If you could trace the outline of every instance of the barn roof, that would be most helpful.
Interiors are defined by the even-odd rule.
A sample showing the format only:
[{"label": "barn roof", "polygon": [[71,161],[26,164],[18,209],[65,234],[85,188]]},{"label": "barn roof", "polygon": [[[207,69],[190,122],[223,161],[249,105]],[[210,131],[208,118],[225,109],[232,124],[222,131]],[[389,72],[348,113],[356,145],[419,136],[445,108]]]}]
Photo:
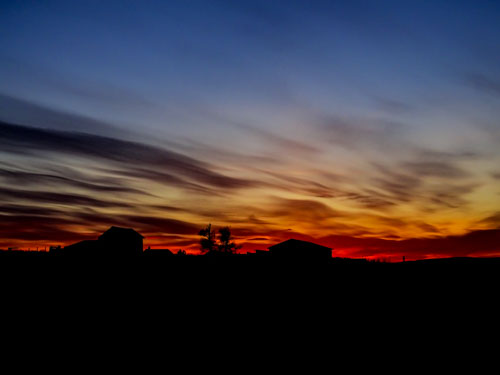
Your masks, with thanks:
[{"label": "barn roof", "polygon": [[285,248],[299,248],[316,249],[327,250],[331,250],[333,249],[320,245],[311,242],[294,239],[289,239],[287,240],[282,242],[271,246],[269,248],[270,250],[274,249]]},{"label": "barn roof", "polygon": [[129,236],[137,236],[141,238],[146,238],[132,228],[127,228],[112,226],[99,237],[111,235],[116,236],[124,236],[122,235]]}]

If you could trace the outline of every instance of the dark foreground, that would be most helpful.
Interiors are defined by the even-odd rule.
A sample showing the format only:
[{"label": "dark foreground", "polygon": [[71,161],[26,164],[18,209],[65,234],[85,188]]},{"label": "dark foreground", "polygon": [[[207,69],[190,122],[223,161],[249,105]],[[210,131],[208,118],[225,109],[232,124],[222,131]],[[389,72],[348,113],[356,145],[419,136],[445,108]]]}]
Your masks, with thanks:
[{"label": "dark foreground", "polygon": [[220,279],[224,281],[221,285],[231,287],[237,282],[249,285],[280,278],[284,283],[323,281],[325,284],[334,283],[337,289],[341,284],[345,287],[359,284],[368,289],[378,283],[385,283],[393,288],[408,285],[423,285],[439,282],[471,285],[486,278],[495,283],[500,280],[500,258],[449,258],[401,262],[397,263],[371,262],[361,259],[336,258],[324,259],[279,258],[241,255],[223,256],[181,256],[163,253],[145,252],[142,256],[119,257],[73,256],[66,254],[54,254],[42,252],[0,251],[0,270],[4,276],[11,274],[15,280],[21,276],[27,279],[38,277],[44,281],[54,277],[62,277],[66,280],[70,279],[92,281],[99,278],[136,279],[155,281],[195,282],[203,280],[198,286],[202,287],[208,283]]},{"label": "dark foreground", "polygon": [[276,257],[261,255],[248,254],[228,255],[175,255],[167,251],[146,250],[141,255],[131,256],[115,256],[111,259],[103,256],[74,254],[59,252],[31,251],[9,250],[0,250],[0,260],[5,259],[20,259],[33,260],[50,259],[58,261],[63,259],[68,260],[80,260],[85,261],[103,259],[120,261],[133,259],[138,260],[142,259],[147,260],[161,261],[165,263],[184,264],[271,264],[276,265],[280,263],[285,264],[295,263],[299,264],[304,262],[320,264],[341,265],[367,265],[380,267],[404,265],[452,265],[500,265],[500,257],[483,258],[473,257],[460,257],[442,258],[400,262],[389,262],[369,261],[365,259],[353,258],[343,258],[333,257],[329,259],[317,259],[290,257]]},{"label": "dark foreground", "polygon": [[210,327],[212,337],[219,335],[221,327],[241,336],[245,327],[266,327],[267,334],[277,327],[293,335],[298,329],[317,334],[329,330],[334,331],[328,340],[336,339],[339,329],[354,328],[364,331],[369,327],[379,327],[383,330],[403,328],[403,332],[423,321],[438,322],[450,322],[460,316],[461,324],[471,319],[466,311],[473,310],[483,317],[496,312],[500,277],[500,259],[455,258],[399,263],[377,263],[345,259],[332,259],[326,263],[301,260],[280,260],[267,258],[236,256],[222,257],[155,255],[123,258],[54,256],[42,253],[10,253],[0,253],[0,270],[1,302],[10,316],[23,316],[27,322],[35,321],[39,324],[56,319],[72,322],[68,327],[80,326],[89,322],[107,325],[119,324],[119,329],[127,331],[132,323],[154,333],[161,326],[188,332],[188,327]]}]

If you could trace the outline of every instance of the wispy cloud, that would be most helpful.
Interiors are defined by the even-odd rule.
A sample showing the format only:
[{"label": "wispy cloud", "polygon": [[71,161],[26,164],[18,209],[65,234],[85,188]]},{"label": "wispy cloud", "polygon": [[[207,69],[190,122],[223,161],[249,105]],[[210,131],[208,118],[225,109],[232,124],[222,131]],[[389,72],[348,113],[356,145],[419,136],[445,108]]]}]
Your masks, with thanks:
[{"label": "wispy cloud", "polygon": [[40,128],[49,128],[54,130],[73,131],[77,131],[105,135],[122,134],[122,136],[133,136],[132,132],[93,118],[81,115],[66,112],[50,108],[46,106],[22,99],[0,93],[0,121],[28,126],[36,126]]},{"label": "wispy cloud", "polygon": [[153,216],[136,216],[130,215],[124,217],[128,222],[149,232],[159,233],[178,234],[196,235],[199,231],[201,226],[183,221],[169,218],[165,218]]},{"label": "wispy cloud", "polygon": [[91,183],[57,175],[41,173],[35,173],[16,170],[0,169],[0,178],[13,185],[22,186],[31,186],[36,185],[38,189],[42,186],[48,186],[76,188],[98,193],[109,192],[143,194],[150,195],[147,193],[127,186],[116,184],[110,179],[109,184],[97,183]]},{"label": "wispy cloud", "polygon": [[464,80],[466,84],[475,89],[494,96],[500,96],[500,79],[498,76],[494,76],[481,73],[468,73],[464,75]]},{"label": "wispy cloud", "polygon": [[17,150],[33,152],[56,153],[71,156],[77,156],[106,161],[111,164],[126,165],[130,169],[146,169],[152,177],[160,177],[171,172],[175,173],[189,179],[221,189],[230,189],[255,186],[253,181],[228,177],[211,170],[208,164],[175,152],[142,143],[122,140],[114,138],[82,133],[59,131],[0,123],[0,145],[5,150],[13,151]]},{"label": "wispy cloud", "polygon": [[394,114],[404,114],[409,112],[414,109],[414,104],[401,100],[386,97],[378,96],[373,96],[373,99],[376,105],[381,109],[389,113]]},{"label": "wispy cloud", "polygon": [[0,187],[0,199],[13,200],[36,203],[42,202],[45,203],[51,203],[63,205],[78,205],[96,207],[131,207],[131,205],[123,201],[119,202],[112,199],[104,200],[78,194],[46,191],[24,190]]},{"label": "wispy cloud", "polygon": [[494,227],[500,227],[500,211],[497,212],[481,220],[480,223],[496,226]]},{"label": "wispy cloud", "polygon": [[384,147],[388,150],[392,149],[394,145],[399,146],[403,140],[401,136],[404,132],[405,126],[398,122],[372,118],[360,118],[329,115],[324,114],[317,116],[315,123],[315,129],[321,140],[336,145],[349,149],[353,149],[371,150],[371,146]]},{"label": "wispy cloud", "polygon": [[497,229],[493,230],[485,230],[475,231],[462,235],[431,238],[416,238],[401,240],[395,240],[375,238],[363,238],[348,236],[327,236],[320,239],[323,244],[336,246],[333,252],[341,256],[343,254],[356,257],[381,258],[388,258],[400,261],[403,255],[408,259],[417,259],[443,257],[470,256],[496,256],[500,255],[500,230]]},{"label": "wispy cloud", "polygon": [[414,161],[410,162],[406,162],[402,163],[402,167],[407,170],[412,174],[416,176],[420,176],[421,178],[430,177],[437,177],[447,179],[453,178],[452,179],[468,177],[469,173],[459,167],[455,165],[451,162],[437,161]]}]

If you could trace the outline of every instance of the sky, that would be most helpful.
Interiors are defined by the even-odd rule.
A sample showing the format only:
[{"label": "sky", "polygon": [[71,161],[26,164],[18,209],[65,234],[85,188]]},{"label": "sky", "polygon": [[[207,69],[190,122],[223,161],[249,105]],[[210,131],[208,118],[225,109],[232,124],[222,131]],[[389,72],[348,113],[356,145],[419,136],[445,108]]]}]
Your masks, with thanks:
[{"label": "sky", "polygon": [[210,223],[216,227],[229,225],[242,252],[262,249],[288,238],[306,239],[333,248],[336,256],[394,259],[417,259],[448,256],[500,256],[500,3],[496,1],[256,1],[129,1],[0,1],[0,247],[38,248],[95,238],[111,225],[133,227],[145,236],[145,246],[198,253],[198,230]]}]

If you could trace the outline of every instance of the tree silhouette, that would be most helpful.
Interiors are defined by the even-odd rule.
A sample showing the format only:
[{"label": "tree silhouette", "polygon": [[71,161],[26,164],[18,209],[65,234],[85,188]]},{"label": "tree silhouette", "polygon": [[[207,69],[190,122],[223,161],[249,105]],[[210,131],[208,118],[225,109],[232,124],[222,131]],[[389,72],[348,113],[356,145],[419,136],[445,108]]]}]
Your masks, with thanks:
[{"label": "tree silhouette", "polygon": [[239,248],[233,240],[233,238],[231,235],[230,227],[226,226],[219,229],[219,239],[218,250],[225,253],[234,253],[237,248]]},{"label": "tree silhouette", "polygon": [[211,224],[207,224],[209,225],[205,228],[204,228],[199,231],[199,235],[203,237],[200,239],[201,251],[204,252],[211,252],[215,250],[216,250],[215,233],[216,232],[212,230]]},{"label": "tree silhouette", "polygon": [[234,253],[238,249],[242,246],[237,246],[231,234],[230,227],[226,226],[219,229],[218,231],[219,235],[216,242],[216,237],[215,232],[212,228],[210,223],[206,228],[204,228],[199,231],[199,235],[203,237],[200,239],[201,251],[204,253],[219,253],[230,254]]}]

